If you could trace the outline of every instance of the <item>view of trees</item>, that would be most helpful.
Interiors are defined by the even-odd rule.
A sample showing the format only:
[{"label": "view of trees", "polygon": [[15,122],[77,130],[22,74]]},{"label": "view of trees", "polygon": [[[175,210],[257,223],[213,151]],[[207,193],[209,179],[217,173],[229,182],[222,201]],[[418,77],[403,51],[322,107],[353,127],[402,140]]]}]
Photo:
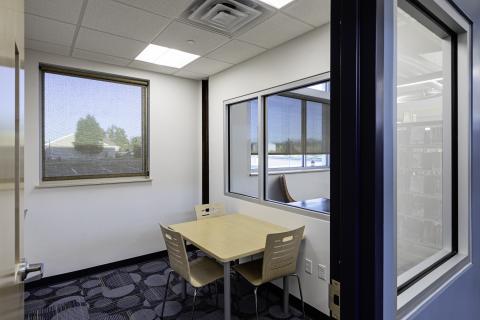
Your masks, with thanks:
[{"label": "view of trees", "polygon": [[133,152],[134,157],[137,158],[142,156],[143,150],[142,138],[140,137],[133,137],[130,141],[130,151]]},{"label": "view of trees", "polygon": [[112,144],[119,147],[121,152],[127,154],[131,154],[136,158],[141,158],[143,148],[142,137],[133,137],[129,140],[127,135],[125,129],[113,125],[104,131],[93,115],[88,115],[84,118],[80,118],[77,123],[77,127],[75,135],[74,146],[77,151],[87,154],[97,154],[103,151],[104,147],[104,142],[108,144]]},{"label": "view of trees", "polygon": [[120,151],[128,151],[129,149],[129,145],[130,145],[128,137],[124,129],[118,127],[114,125],[111,126],[111,127],[107,129],[106,134],[107,138],[117,146],[120,147]]},{"label": "view of trees", "polygon": [[80,118],[77,123],[77,129],[76,129],[74,145],[75,149],[80,152],[90,154],[95,154],[99,153],[103,151],[104,132],[94,117],[88,114],[85,118]]}]

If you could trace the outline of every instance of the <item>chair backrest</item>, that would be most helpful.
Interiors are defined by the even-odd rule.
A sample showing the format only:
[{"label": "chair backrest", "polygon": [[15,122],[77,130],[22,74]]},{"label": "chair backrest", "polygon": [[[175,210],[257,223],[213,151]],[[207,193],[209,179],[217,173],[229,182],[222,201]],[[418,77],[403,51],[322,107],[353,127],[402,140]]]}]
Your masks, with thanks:
[{"label": "chair backrest", "polygon": [[281,188],[285,199],[288,202],[296,202],[296,200],[294,199],[289,191],[285,174],[282,174],[279,179],[280,179]]},{"label": "chair backrest", "polygon": [[223,204],[221,203],[214,203],[210,204],[206,204],[200,205],[195,206],[195,210],[196,214],[198,220],[220,216],[225,215],[225,209]]},{"label": "chair backrest", "polygon": [[263,259],[262,278],[263,283],[291,274],[296,273],[297,260],[298,258],[300,245],[302,240],[305,226],[300,228],[286,232],[271,234],[267,235],[266,246]]},{"label": "chair backrest", "polygon": [[162,225],[160,225],[167,249],[170,263],[170,267],[178,274],[190,283],[190,268],[187,254],[186,250],[185,243],[181,234],[170,229]]}]

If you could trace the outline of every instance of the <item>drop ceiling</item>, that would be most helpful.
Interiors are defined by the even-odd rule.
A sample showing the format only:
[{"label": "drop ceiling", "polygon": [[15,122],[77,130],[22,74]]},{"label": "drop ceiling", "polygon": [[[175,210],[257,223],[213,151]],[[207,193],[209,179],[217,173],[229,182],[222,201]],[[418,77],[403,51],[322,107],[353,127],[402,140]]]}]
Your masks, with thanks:
[{"label": "drop ceiling", "polygon": [[[329,22],[330,8],[330,0],[296,0],[279,10],[267,6],[269,14],[262,19],[257,19],[243,26],[231,34],[206,28],[185,19],[185,12],[194,4],[194,0],[25,0],[26,22],[26,48],[34,50],[116,65],[175,75],[181,77],[196,79],[202,79],[253,57]],[[172,48],[199,55],[202,57],[180,69],[164,67],[133,60],[150,43]],[[217,19],[228,19],[228,17],[207,17],[213,21]],[[237,22],[231,22],[233,27]]]}]

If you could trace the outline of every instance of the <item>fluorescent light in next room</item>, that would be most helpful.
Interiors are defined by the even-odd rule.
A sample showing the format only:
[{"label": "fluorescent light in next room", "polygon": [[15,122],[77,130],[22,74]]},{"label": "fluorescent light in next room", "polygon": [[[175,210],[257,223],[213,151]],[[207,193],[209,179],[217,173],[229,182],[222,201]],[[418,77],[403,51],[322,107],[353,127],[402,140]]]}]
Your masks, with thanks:
[{"label": "fluorescent light in next room", "polygon": [[199,58],[200,56],[182,51],[170,48],[160,46],[152,44],[150,44],[134,59],[154,64],[176,68],[180,68]]},{"label": "fluorescent light in next room", "polygon": [[295,0],[260,0],[260,1],[272,6],[278,9],[282,8],[282,7]]}]

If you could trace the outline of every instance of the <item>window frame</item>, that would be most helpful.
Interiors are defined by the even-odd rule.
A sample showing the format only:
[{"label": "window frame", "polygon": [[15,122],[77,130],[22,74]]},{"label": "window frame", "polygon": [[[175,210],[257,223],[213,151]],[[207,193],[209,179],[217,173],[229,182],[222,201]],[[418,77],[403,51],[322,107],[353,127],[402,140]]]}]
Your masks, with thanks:
[{"label": "window frame", "polygon": [[[41,156],[40,177],[41,183],[87,180],[103,179],[134,178],[136,177],[145,178],[150,178],[149,155],[149,105],[150,101],[149,96],[150,80],[107,73],[68,67],[49,64],[39,63],[40,89],[40,150]],[[141,113],[143,160],[143,171],[138,173],[93,174],[74,176],[45,177],[45,80],[46,73],[79,78],[116,83],[127,85],[137,86],[142,89]]]},{"label": "window frame", "polygon": [[[454,31],[419,1],[415,0],[400,0],[397,7],[403,10],[421,24],[433,33],[439,36],[446,36],[450,38],[450,52],[451,56],[450,63],[451,86],[450,91],[450,108],[451,116],[450,123],[451,171],[450,175],[451,183],[451,213],[451,226],[445,226],[450,227],[451,233],[451,247],[449,251],[442,255],[438,255],[447,249],[443,249],[438,253],[419,264],[421,267],[427,261],[431,262],[419,270],[405,280],[399,286],[397,283],[397,295],[400,295],[414,285],[445,263],[457,255],[459,251],[458,240],[458,158],[459,155],[458,150],[458,44],[457,33]],[[411,268],[415,269],[418,265]],[[397,124],[394,129],[397,130]],[[410,269],[407,273],[411,272]],[[399,277],[397,276],[397,282]]]},{"label": "window frame", "polygon": [[[265,108],[265,128],[267,128],[268,116],[268,107],[266,102],[269,97],[274,96],[280,96],[300,100],[301,104],[301,146],[302,150],[301,153],[296,154],[292,153],[290,155],[302,155],[302,165],[295,167],[286,167],[270,168],[270,175],[287,173],[304,172],[319,171],[330,170],[330,153],[326,154],[321,154],[326,156],[326,165],[322,166],[314,166],[310,167],[306,165],[306,157],[309,155],[307,151],[308,128],[307,121],[307,108],[308,102],[319,103],[323,105],[327,104],[330,108],[331,103],[329,99],[325,98],[311,99],[313,98],[299,94],[295,94],[280,92],[281,93],[271,94],[263,96]],[[276,153],[272,153],[265,151],[267,157],[270,155],[277,155]],[[268,130],[265,130],[265,139],[268,140]],[[251,174],[256,173],[256,171],[251,170]],[[325,94],[329,96],[329,93]]]},{"label": "window frame", "polygon": [[[330,81],[330,72],[327,72],[287,83],[234,98],[223,101],[224,145],[224,164],[224,195],[271,207],[304,215],[328,221],[330,220],[330,213],[326,212],[321,212],[293,206],[266,199],[266,185],[267,173],[265,169],[267,165],[267,155],[265,145],[267,130],[267,122],[265,100],[267,96],[275,95],[286,91],[290,91],[303,88],[307,86]],[[258,175],[258,190],[257,197],[250,196],[230,191],[230,142],[229,107],[231,105],[255,99],[258,99],[258,128],[257,132],[258,142],[258,171],[250,175]],[[288,170],[288,173],[330,171],[330,168],[313,167],[313,168],[305,168]],[[282,171],[271,173],[272,174],[280,174]]]}]

